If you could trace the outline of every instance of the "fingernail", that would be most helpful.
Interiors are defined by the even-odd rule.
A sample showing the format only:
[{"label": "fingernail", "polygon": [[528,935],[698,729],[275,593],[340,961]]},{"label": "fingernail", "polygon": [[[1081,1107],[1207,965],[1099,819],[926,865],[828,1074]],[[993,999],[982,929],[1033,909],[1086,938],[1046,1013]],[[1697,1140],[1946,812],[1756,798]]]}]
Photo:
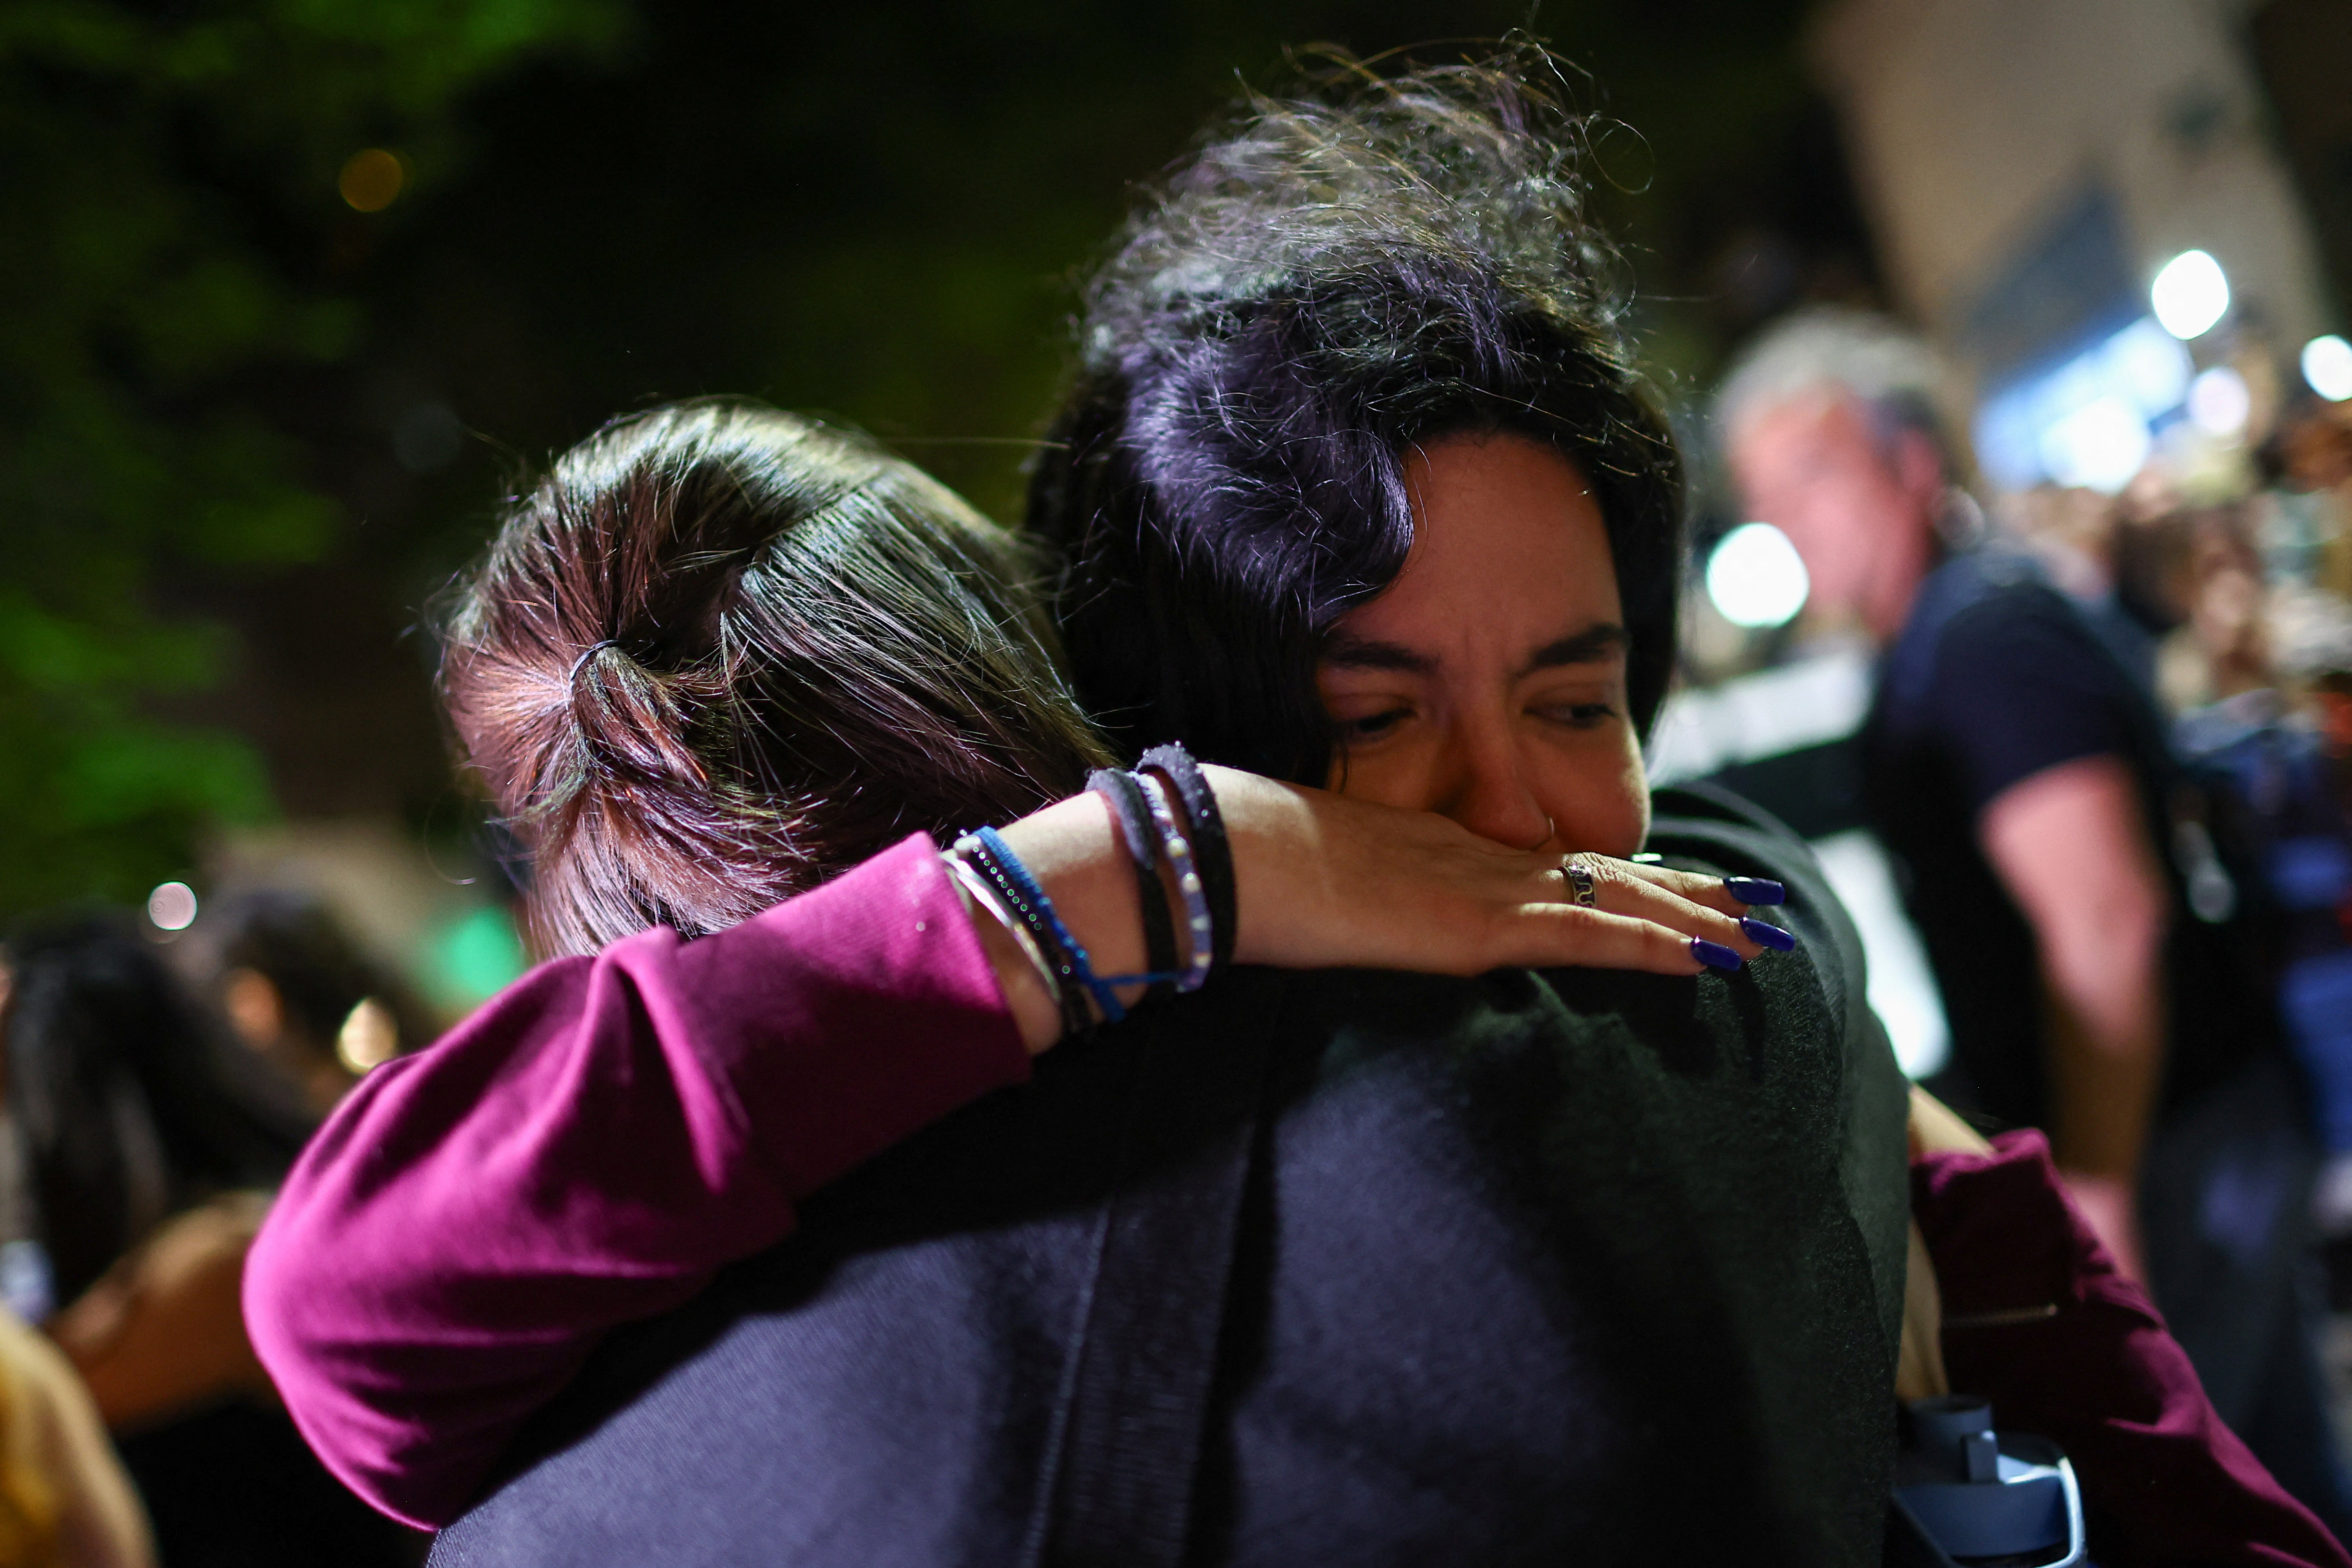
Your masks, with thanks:
[{"label": "fingernail", "polygon": [[1778,880],[1746,878],[1729,878],[1725,880],[1726,890],[1736,900],[1748,905],[1779,905],[1786,900],[1785,886]]},{"label": "fingernail", "polygon": [[1689,950],[1694,957],[1705,964],[1720,970],[1736,971],[1742,967],[1743,962],[1739,954],[1728,947],[1695,937],[1690,940]]},{"label": "fingernail", "polygon": [[1739,921],[1740,927],[1749,939],[1767,948],[1784,952],[1792,950],[1798,940],[1792,932],[1766,921],[1743,916]]}]

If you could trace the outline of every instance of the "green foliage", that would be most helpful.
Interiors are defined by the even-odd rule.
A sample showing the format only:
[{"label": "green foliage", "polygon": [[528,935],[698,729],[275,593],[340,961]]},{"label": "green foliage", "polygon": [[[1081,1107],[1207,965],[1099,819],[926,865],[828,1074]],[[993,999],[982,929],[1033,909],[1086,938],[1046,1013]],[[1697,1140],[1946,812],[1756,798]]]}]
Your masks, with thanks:
[{"label": "green foliage", "polygon": [[69,898],[131,898],[186,864],[205,823],[258,817],[272,809],[263,767],[245,741],[170,718],[173,698],[214,687],[235,672],[233,638],[170,608],[174,581],[318,560],[334,549],[345,521],[261,389],[275,376],[348,359],[366,344],[369,311],[334,280],[333,245],[358,219],[336,197],[336,171],[361,147],[391,144],[428,180],[457,163],[459,96],[535,55],[609,42],[622,21],[613,0],[213,0],[168,7],[76,0],[0,0],[0,911]]}]

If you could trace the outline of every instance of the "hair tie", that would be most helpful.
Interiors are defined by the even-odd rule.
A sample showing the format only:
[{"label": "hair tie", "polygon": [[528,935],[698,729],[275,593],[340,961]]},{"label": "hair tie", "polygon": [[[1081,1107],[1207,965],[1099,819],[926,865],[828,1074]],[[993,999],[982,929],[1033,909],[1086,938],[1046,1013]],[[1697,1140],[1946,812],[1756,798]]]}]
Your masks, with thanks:
[{"label": "hair tie", "polygon": [[617,640],[608,638],[593,643],[579,655],[572,666],[567,676],[567,686],[576,684],[579,674],[590,658],[604,648],[619,647]]}]

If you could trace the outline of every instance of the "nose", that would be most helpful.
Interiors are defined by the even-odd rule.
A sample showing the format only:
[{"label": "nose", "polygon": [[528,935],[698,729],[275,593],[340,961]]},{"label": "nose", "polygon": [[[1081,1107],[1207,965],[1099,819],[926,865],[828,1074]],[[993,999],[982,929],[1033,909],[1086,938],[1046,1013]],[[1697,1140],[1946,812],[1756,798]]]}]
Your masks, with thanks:
[{"label": "nose", "polygon": [[1458,725],[1450,739],[1455,763],[1450,784],[1437,809],[1440,814],[1489,840],[1520,848],[1539,848],[1553,837],[1552,821],[1528,784],[1509,725],[1496,716]]}]

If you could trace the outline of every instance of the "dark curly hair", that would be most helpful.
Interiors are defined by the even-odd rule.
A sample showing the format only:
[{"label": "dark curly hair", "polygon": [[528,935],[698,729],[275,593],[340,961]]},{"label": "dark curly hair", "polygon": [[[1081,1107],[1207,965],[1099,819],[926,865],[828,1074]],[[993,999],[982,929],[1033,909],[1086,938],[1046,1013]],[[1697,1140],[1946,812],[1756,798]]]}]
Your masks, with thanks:
[{"label": "dark curly hair", "polygon": [[1629,364],[1613,253],[1585,217],[1579,175],[1585,122],[1564,107],[1556,64],[1538,46],[1522,41],[1486,61],[1381,79],[1366,66],[1332,56],[1308,95],[1254,98],[1139,210],[1087,293],[1076,377],[1031,472],[1029,521],[1058,554],[1057,606],[1081,700],[1124,751],[1175,736],[1205,758],[1318,785],[1328,778],[1335,739],[1313,686],[1321,639],[1340,614],[1385,590],[1402,568],[1412,533],[1402,474],[1408,449],[1450,435],[1513,432],[1549,444],[1578,464],[1595,488],[1612,549],[1629,632],[1632,716],[1646,731],[1672,668],[1681,548],[1681,467],[1665,418]]}]

